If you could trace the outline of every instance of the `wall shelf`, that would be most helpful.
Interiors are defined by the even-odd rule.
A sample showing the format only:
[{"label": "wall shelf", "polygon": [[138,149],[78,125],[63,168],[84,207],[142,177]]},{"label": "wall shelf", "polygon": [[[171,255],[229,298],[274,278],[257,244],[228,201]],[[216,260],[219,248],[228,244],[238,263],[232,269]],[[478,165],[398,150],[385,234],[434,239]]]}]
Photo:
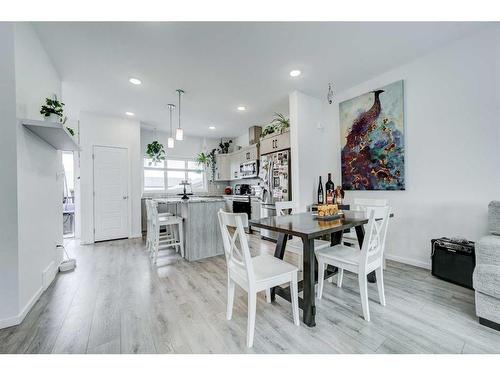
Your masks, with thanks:
[{"label": "wall shelf", "polygon": [[34,120],[23,119],[19,120],[20,124],[35,134],[57,150],[68,151],[79,151],[80,149],[77,143],[65,127],[65,125],[57,122]]}]

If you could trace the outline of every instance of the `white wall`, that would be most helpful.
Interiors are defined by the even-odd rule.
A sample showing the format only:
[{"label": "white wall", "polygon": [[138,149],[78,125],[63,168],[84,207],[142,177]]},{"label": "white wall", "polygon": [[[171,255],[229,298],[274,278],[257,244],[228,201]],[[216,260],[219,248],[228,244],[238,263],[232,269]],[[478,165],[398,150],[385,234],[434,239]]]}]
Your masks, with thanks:
[{"label": "white wall", "polygon": [[0,143],[0,169],[1,173],[0,194],[0,304],[0,328],[15,324],[18,311],[18,243],[17,220],[18,216],[17,197],[17,131],[15,89],[14,31],[13,25],[9,23],[0,23],[0,50],[2,54],[0,61],[0,126],[1,130]]},{"label": "white wall", "polygon": [[[387,256],[393,259],[429,268],[430,260],[430,239],[442,236],[462,236],[475,241],[486,233],[487,205],[491,199],[500,199],[500,145],[499,104],[500,31],[496,27],[446,46],[435,52],[370,80],[338,94],[333,105],[324,104],[324,123],[334,129],[334,135],[328,139],[336,153],[332,163],[336,166],[335,183],[339,184],[340,166],[340,152],[338,103],[348,99],[401,79],[405,80],[406,146],[406,191],[378,192],[372,191],[346,192],[346,198],[350,201],[357,197],[383,197],[389,199],[395,215],[390,225],[387,246]],[[314,159],[331,158],[328,150],[317,148],[322,151]]]},{"label": "white wall", "polygon": [[123,147],[128,149],[129,161],[129,187],[130,237],[141,237],[141,197],[142,187],[141,183],[142,169],[141,136],[139,121],[99,115],[87,112],[80,112],[80,144],[81,148],[80,159],[80,181],[81,203],[81,243],[94,243],[93,230],[94,226],[93,209],[93,168],[92,151],[94,145],[105,146]]},{"label": "white wall", "polygon": [[332,143],[334,137],[332,125],[325,127],[323,123],[323,116],[321,100],[297,91],[293,91],[289,96],[290,115],[290,128],[292,175],[292,197],[298,204],[301,211],[305,211],[307,206],[317,201],[317,191],[320,175],[323,176],[323,188],[325,182],[324,178],[328,172],[334,172],[336,168],[335,160],[336,156],[336,149]]},{"label": "white wall", "polygon": [[[2,70],[5,81],[2,93],[8,94],[2,100],[2,104],[6,106],[13,103],[12,112],[2,114],[2,119],[10,122],[2,130],[2,139],[1,152],[9,152],[1,159],[10,163],[4,175],[2,167],[2,185],[11,190],[1,195],[9,199],[9,204],[2,205],[2,211],[10,214],[10,224],[1,227],[6,228],[14,225],[5,240],[2,235],[2,243],[8,243],[11,235],[17,235],[16,244],[11,243],[2,264],[9,267],[4,273],[9,279],[1,284],[10,288],[8,297],[15,295],[17,301],[4,304],[3,295],[1,311],[5,308],[10,315],[6,324],[2,323],[0,318],[0,326],[16,324],[22,320],[44,290],[54,278],[60,258],[56,252],[56,244],[62,244],[62,179],[57,177],[62,169],[60,153],[18,124],[16,118],[28,118],[41,119],[39,111],[45,97],[61,93],[61,83],[36,34],[29,23],[18,23],[6,25],[2,24],[3,31],[2,36],[11,40],[2,40]],[[15,91],[8,92],[7,85],[15,82]],[[14,274],[17,279],[17,285],[8,284]],[[13,168],[17,171],[15,175],[7,173]],[[15,215],[11,211],[14,203],[17,211]],[[17,188],[12,191],[14,180]],[[16,258],[18,263],[12,263]]]},{"label": "white wall", "polygon": [[[38,298],[41,293],[50,283],[54,277],[61,259],[60,252],[56,252],[56,244],[63,244],[63,210],[61,201],[63,186],[61,155],[60,153],[23,127],[18,127],[17,147],[18,185],[19,259],[19,297],[21,313],[25,314]],[[27,23],[15,23],[15,62],[17,118],[41,119],[40,108],[46,98],[55,94],[61,96],[61,81],[31,25]],[[44,286],[43,272],[47,272]]]}]

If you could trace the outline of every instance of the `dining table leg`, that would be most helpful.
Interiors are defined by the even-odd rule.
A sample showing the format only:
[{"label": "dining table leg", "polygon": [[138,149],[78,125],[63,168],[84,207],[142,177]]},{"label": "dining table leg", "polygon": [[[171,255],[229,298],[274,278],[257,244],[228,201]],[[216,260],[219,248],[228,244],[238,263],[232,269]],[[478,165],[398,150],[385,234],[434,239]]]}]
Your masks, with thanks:
[{"label": "dining table leg", "polygon": [[[282,233],[278,233],[277,243],[276,244],[274,256],[282,260],[284,257],[287,242],[288,236],[287,234]],[[276,297],[275,288],[272,288],[271,291],[271,301],[275,301],[275,295]]]},{"label": "dining table leg", "polygon": [[[357,233],[358,243],[361,250],[363,243],[365,235],[364,227],[365,226],[361,225],[355,227],[356,235]],[[367,275],[367,281],[371,283],[376,283],[376,276],[374,271],[373,271]]]},{"label": "dining table leg", "polygon": [[302,238],[303,244],[303,323],[312,328],[316,325],[315,320],[316,306],[315,308],[315,285],[316,281],[315,274],[315,264],[314,239]]}]

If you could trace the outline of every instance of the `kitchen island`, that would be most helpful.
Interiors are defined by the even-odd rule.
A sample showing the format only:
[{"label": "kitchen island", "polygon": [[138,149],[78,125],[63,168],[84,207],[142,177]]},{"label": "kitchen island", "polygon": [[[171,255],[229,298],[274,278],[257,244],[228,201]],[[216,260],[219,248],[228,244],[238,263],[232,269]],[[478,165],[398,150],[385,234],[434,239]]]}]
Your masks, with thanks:
[{"label": "kitchen island", "polygon": [[185,257],[187,261],[195,261],[201,259],[223,254],[223,246],[217,214],[220,209],[224,209],[225,203],[224,198],[202,197],[193,197],[184,201],[179,198],[163,198],[155,199],[158,203],[158,212],[169,212],[184,219],[184,235]]}]

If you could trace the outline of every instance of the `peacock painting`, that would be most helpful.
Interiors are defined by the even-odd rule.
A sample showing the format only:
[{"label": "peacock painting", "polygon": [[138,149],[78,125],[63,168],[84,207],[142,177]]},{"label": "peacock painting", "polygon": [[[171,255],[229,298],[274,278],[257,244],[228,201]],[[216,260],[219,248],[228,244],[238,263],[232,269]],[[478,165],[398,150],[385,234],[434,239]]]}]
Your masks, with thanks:
[{"label": "peacock painting", "polygon": [[339,108],[340,117],[341,147],[342,186],[344,190],[405,190],[404,151],[404,99],[403,94],[404,86],[401,80],[340,103]]}]

